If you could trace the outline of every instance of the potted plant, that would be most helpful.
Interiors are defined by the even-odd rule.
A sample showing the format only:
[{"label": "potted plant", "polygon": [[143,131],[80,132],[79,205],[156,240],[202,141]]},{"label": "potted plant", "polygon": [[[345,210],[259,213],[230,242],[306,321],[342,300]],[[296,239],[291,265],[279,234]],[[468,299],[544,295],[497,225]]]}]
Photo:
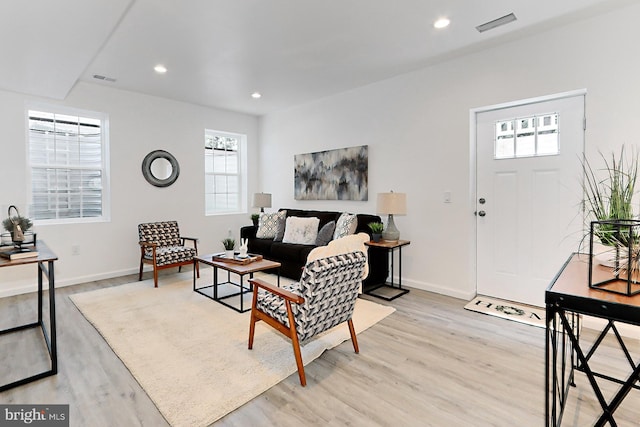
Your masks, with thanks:
[{"label": "potted plant", "polygon": [[372,233],[372,241],[375,242],[379,242],[381,239],[382,234],[384,227],[384,226],[382,222],[372,222],[367,224]]},{"label": "potted plant", "polygon": [[226,238],[222,240],[222,243],[225,249],[225,258],[232,259],[234,258],[234,254],[235,240],[232,238]]},{"label": "potted plant", "polygon": [[600,152],[601,157],[604,162],[604,167],[600,169],[594,169],[586,158],[583,162],[584,184],[585,218],[588,226],[592,221],[604,222],[594,224],[594,241],[604,246],[593,250],[595,254],[605,254],[597,258],[604,265],[608,265],[613,255],[615,261],[616,248],[627,247],[630,239],[638,240],[638,236],[633,236],[620,232],[620,227],[616,225],[616,221],[626,221],[634,219],[632,200],[636,192],[635,186],[638,175],[638,155],[635,151],[629,159],[625,158],[625,149],[623,145],[618,158],[614,152],[609,160]]},{"label": "potted plant", "polygon": [[[24,217],[17,213],[17,215],[8,217],[2,221],[3,227],[8,233],[3,233],[3,238],[2,240],[5,244],[5,236],[13,242],[14,240],[13,232],[15,223],[19,225],[23,233],[26,233],[33,225],[32,221],[28,218]],[[25,241],[30,239],[25,236]],[[22,241],[18,242],[22,244]]]},{"label": "potted plant", "polygon": [[257,213],[253,213],[255,214],[251,214],[251,219],[253,223],[253,225],[257,227],[258,225],[260,215]]}]

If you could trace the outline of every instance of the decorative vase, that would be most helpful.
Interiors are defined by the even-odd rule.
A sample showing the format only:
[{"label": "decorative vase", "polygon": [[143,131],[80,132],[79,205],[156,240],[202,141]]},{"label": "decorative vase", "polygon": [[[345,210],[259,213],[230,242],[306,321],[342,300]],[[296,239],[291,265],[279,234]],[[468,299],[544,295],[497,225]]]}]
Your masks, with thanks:
[{"label": "decorative vase", "polygon": [[234,250],[225,250],[225,258],[230,259],[234,259]]}]

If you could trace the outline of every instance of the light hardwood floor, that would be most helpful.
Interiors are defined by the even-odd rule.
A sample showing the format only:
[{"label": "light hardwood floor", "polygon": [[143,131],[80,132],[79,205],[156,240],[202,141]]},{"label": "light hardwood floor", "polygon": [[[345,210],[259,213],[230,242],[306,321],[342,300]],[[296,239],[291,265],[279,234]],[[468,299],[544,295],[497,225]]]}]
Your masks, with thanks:
[{"label": "light hardwood floor", "polygon": [[[396,312],[358,336],[361,354],[355,355],[349,341],[323,355],[306,367],[308,386],[302,389],[295,374],[217,422],[215,426],[292,426],[331,425],[370,426],[544,426],[544,329],[534,327],[464,310],[465,301],[418,290],[412,292],[390,303],[368,296],[364,298],[396,307]],[[59,374],[0,394],[0,402],[27,404],[70,404],[71,426],[162,426],[168,424],[124,365],[68,298],[72,294],[135,281],[138,277],[132,275],[56,289],[59,359]],[[35,350],[42,343],[26,334],[15,338],[0,337],[1,377],[25,363],[43,364],[46,356]],[[593,424],[597,403],[585,380],[578,374],[578,387],[572,390],[572,398],[563,425],[578,427]],[[36,313],[34,294],[0,299],[0,329],[29,321]],[[632,391],[615,417],[620,426],[640,425],[640,391]],[[615,346],[606,340],[604,365],[610,365],[615,356]],[[639,354],[637,345],[631,349],[635,356]]]}]

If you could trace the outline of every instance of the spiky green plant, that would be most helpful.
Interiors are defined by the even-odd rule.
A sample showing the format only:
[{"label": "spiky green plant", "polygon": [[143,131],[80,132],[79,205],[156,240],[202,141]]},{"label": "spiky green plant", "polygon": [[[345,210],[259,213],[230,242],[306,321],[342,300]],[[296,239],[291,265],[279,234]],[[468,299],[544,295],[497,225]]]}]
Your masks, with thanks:
[{"label": "spiky green plant", "polygon": [[373,234],[381,234],[383,231],[384,226],[383,223],[379,222],[372,222],[367,224],[369,228]]},{"label": "spiky green plant", "polygon": [[235,240],[232,238],[226,238],[222,240],[222,243],[226,251],[227,250],[233,250],[235,246]]},{"label": "spiky green plant", "polygon": [[[610,161],[600,152],[601,157],[604,162],[604,168],[594,170],[586,157],[583,162],[584,180],[585,216],[588,222],[593,221],[628,220],[634,217],[632,201],[636,191],[636,182],[638,175],[638,152],[633,151],[630,160],[625,158],[625,147],[622,146],[618,159],[613,152]],[[614,246],[628,241],[629,236],[614,236],[616,226],[611,224],[600,224],[594,232],[603,244]],[[604,179],[598,179],[596,171],[606,171]]]}]

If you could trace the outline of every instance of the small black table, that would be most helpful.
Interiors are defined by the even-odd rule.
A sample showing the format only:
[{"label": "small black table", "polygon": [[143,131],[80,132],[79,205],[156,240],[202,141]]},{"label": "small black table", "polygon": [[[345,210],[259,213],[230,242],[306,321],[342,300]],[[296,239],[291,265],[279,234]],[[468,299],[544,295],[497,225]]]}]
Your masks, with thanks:
[{"label": "small black table", "polygon": [[[546,426],[557,426],[561,424],[568,394],[575,385],[574,378],[576,371],[585,373],[603,412],[594,424],[598,426],[609,425],[615,426],[615,411],[630,391],[640,389],[636,383],[640,380],[640,363],[633,360],[616,326],[616,322],[640,326],[640,295],[630,296],[589,288],[589,254],[572,254],[545,292],[546,312],[546,348],[545,367],[546,383],[545,408]],[[630,366],[630,372],[627,378],[617,378],[597,372],[590,365],[590,360],[609,331],[613,332]],[[606,320],[606,324],[590,348],[584,348],[580,340],[580,331],[581,315],[590,316]],[[606,400],[596,378],[620,384],[620,388],[610,400]],[[608,267],[597,266],[602,270]]]},{"label": "small black table", "polygon": [[[59,258],[41,241],[37,241],[34,248],[39,254],[34,257],[11,260],[0,257],[0,268],[29,264],[37,264],[38,268],[38,288],[37,293],[38,315],[37,321],[21,325],[16,326],[0,331],[0,337],[9,334],[32,328],[41,328],[42,333],[47,347],[51,364],[50,369],[0,386],[0,392],[22,385],[26,384],[45,377],[57,374],[57,346],[56,331],[55,308],[55,295],[54,262]],[[47,276],[48,284],[49,310],[49,335],[45,325],[43,313],[43,275]]]},{"label": "small black table", "polygon": [[[409,292],[410,289],[402,288],[402,247],[410,244],[410,241],[406,240],[390,241],[382,240],[378,242],[369,241],[364,244],[368,246],[385,249],[388,255],[388,261],[390,264],[390,281],[373,285],[364,291],[367,294],[389,301],[393,300]],[[394,251],[398,250],[398,284],[394,283]]]}]

